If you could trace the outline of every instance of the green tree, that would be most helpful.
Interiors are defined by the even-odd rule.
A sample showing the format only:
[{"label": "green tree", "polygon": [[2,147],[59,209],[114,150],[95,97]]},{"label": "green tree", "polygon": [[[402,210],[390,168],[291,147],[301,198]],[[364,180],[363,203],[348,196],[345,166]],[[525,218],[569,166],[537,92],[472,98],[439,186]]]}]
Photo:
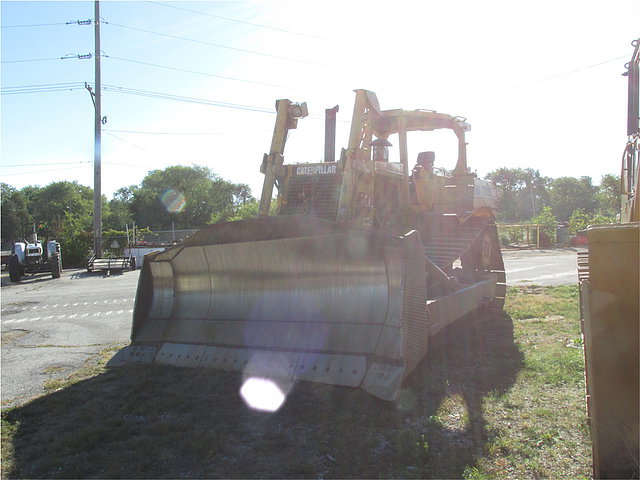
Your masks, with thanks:
[{"label": "green tree", "polygon": [[0,214],[2,238],[2,242],[5,248],[10,248],[14,242],[23,236],[23,232],[24,226],[32,221],[27,208],[27,199],[24,194],[13,187],[5,183],[0,184],[1,189],[0,206],[1,210]]},{"label": "green tree", "polygon": [[596,197],[597,205],[597,211],[602,215],[615,218],[620,213],[621,199],[620,201],[621,191],[621,183],[619,177],[611,174],[607,174],[602,177],[600,184],[597,189]]},{"label": "green tree", "polygon": [[[29,207],[35,221],[46,224],[48,228],[48,234],[52,237],[60,237],[65,229],[73,225],[75,230],[92,230],[93,190],[76,182],[61,181],[52,183],[39,189],[32,198]],[[67,219],[73,219],[73,222],[66,222]]]},{"label": "green tree", "polygon": [[556,231],[558,220],[552,211],[552,207],[544,206],[540,214],[531,219],[531,224],[536,224],[543,225],[541,235],[541,244],[544,246],[555,244],[557,240],[557,233]]},{"label": "green tree", "polygon": [[586,229],[589,224],[590,224],[591,216],[580,209],[577,209],[573,211],[569,220],[569,233],[573,235],[582,230]]},{"label": "green tree", "polygon": [[133,185],[128,187],[123,187],[119,189],[114,193],[112,198],[109,202],[109,211],[107,215],[103,215],[103,230],[113,229],[114,230],[122,230],[128,224],[132,224],[134,217],[132,210],[132,201],[135,192],[139,186]]},{"label": "green tree", "polygon": [[585,229],[590,225],[596,225],[612,223],[616,221],[615,217],[604,215],[600,213],[592,214],[585,213],[583,210],[577,209],[572,214],[569,220],[569,232],[574,235],[578,232]]},{"label": "green tree", "polygon": [[585,176],[579,178],[569,177],[561,177],[553,180],[549,186],[549,206],[551,206],[553,213],[560,222],[569,221],[572,213],[577,209],[589,214],[593,214],[595,210],[596,204],[595,196],[598,189],[592,183],[591,177]]},{"label": "green tree", "polygon": [[222,221],[232,217],[242,203],[252,200],[249,186],[234,184],[222,179],[208,168],[195,165],[191,167],[174,166],[161,170],[151,171],[143,180],[139,188],[133,191],[131,205],[133,216],[139,226],[155,229],[167,229],[172,227],[172,221],[176,228],[197,227],[216,221]]},{"label": "green tree", "polygon": [[548,178],[541,176],[538,170],[517,168],[510,168],[502,167],[487,174],[484,178],[495,182],[500,196],[500,207],[497,215],[499,221],[515,223],[523,222],[538,214],[546,203],[548,198],[547,190]]},{"label": "green tree", "polygon": [[[63,264],[67,266],[84,264],[92,245],[93,211],[93,190],[76,182],[61,181],[52,183],[44,187],[25,187],[21,191],[27,200],[27,208],[32,219],[40,224],[44,225],[44,232],[39,232],[45,237],[58,240],[61,244]],[[108,216],[109,212],[103,197],[103,213]]]}]

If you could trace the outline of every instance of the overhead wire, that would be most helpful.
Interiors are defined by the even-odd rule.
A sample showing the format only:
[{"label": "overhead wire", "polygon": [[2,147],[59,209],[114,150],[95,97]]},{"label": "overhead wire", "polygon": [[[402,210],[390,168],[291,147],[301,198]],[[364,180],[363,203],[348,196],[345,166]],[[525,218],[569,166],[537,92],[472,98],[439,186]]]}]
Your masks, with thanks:
[{"label": "overhead wire", "polygon": [[624,55],[617,57],[613,58],[596,63],[558,74],[540,79],[527,83],[513,87],[517,89],[520,88],[534,85],[559,78],[577,73],[603,65],[609,63],[623,59],[628,58],[628,55]]},{"label": "overhead wire", "polygon": [[[115,129],[103,129],[103,131],[107,132],[126,133],[130,134],[151,135],[218,135],[225,135],[248,134],[255,133],[257,130],[247,131],[230,131],[222,132],[224,131],[212,132],[165,132],[141,131],[137,130]],[[263,131],[272,131],[270,129]]]},{"label": "overhead wire", "polygon": [[140,146],[134,143],[120,137],[120,136],[116,135],[110,131],[105,131],[105,133],[106,133],[112,137],[122,142],[130,145],[138,149],[155,155],[166,160],[173,161],[173,159],[159,153]]},{"label": "overhead wire", "polygon": [[28,163],[8,165],[0,163],[0,167],[7,168],[12,168],[28,166],[46,166],[69,165],[75,165],[85,163],[92,163],[88,161],[77,161],[75,162],[59,162],[55,164],[49,163]]},{"label": "overhead wire", "polygon": [[[78,166],[73,167],[65,167],[61,168],[43,169],[45,170],[40,169],[34,170],[32,169],[20,172],[10,173],[3,173],[2,176],[18,176],[16,175],[24,176],[33,175],[50,172],[55,172],[69,170],[73,170],[78,168]],[[87,162],[86,166],[91,166]],[[81,164],[84,165],[86,164]]]},{"label": "overhead wire", "polygon": [[299,59],[272,54],[234,47],[222,44],[184,37],[176,35],[149,30],[137,27],[133,27],[116,23],[104,21],[103,24],[145,33],[200,44],[250,54],[294,62],[314,65],[335,68],[337,68],[337,65],[325,64],[308,60]]},{"label": "overhead wire", "polygon": [[75,90],[84,88],[85,82],[69,82],[67,83],[46,84],[17,86],[9,87],[2,87],[0,91],[2,95],[8,95],[30,93],[43,93]]},{"label": "overhead wire", "polygon": [[52,23],[34,24],[12,25],[2,25],[1,28],[19,28],[36,27],[53,26],[66,25],[66,22],[59,22],[57,23]]},{"label": "overhead wire", "polygon": [[106,84],[102,84],[103,90],[110,92],[141,96],[145,97],[169,100],[226,108],[274,114],[274,110],[270,108],[239,104],[232,103],[215,100],[183,96],[165,93],[124,87]]},{"label": "overhead wire", "polygon": [[147,0],[147,3],[153,4],[197,14],[210,17],[251,26],[280,32],[290,34],[332,42],[339,42],[338,40],[314,35],[307,33],[294,31],[292,30],[275,27],[267,25],[261,24],[235,19],[187,8],[155,1]]},{"label": "overhead wire", "polygon": [[309,91],[309,90],[279,85],[263,82],[215,74],[197,71],[153,63],[129,59],[111,55],[103,55],[103,58],[107,58],[125,62],[166,69],[181,72],[205,76],[227,80],[277,88],[284,88],[291,90]]},{"label": "overhead wire", "polygon": [[60,60],[63,58],[59,57],[52,57],[48,58],[33,59],[11,60],[4,60],[0,61],[0,63],[4,64],[19,63],[34,62],[49,61],[56,60]]}]

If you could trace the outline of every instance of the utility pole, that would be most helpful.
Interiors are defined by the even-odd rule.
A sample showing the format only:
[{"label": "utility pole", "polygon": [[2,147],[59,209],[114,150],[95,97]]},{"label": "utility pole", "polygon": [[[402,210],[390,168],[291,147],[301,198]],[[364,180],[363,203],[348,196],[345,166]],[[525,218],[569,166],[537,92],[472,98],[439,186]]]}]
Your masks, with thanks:
[{"label": "utility pole", "polygon": [[102,237],[101,170],[101,125],[102,121],[101,112],[101,83],[100,60],[101,51],[100,48],[100,24],[99,1],[95,0],[95,15],[94,19],[95,27],[95,92],[94,96],[95,108],[95,126],[94,149],[94,253],[98,259],[102,256]]}]

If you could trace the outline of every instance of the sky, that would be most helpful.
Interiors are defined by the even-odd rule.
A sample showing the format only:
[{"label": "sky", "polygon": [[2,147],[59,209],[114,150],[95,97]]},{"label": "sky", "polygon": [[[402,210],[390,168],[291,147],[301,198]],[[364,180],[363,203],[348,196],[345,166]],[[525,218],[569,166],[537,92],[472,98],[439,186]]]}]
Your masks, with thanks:
[{"label": "sky", "polygon": [[[139,184],[149,171],[176,165],[203,165],[230,182],[248,184],[258,197],[264,179],[258,168],[269,147],[275,119],[275,101],[284,98],[308,104],[309,113],[288,136],[285,163],[323,161],[324,110],[339,104],[337,148],[346,146],[356,88],[375,91],[382,109],[427,109],[465,117],[472,128],[468,136],[468,166],[481,177],[498,168],[533,168],[549,178],[590,176],[597,185],[604,174],[619,175],[621,157],[626,141],[626,78],[621,75],[632,54],[631,42],[640,36],[640,4],[637,0],[435,1],[316,0],[312,1],[100,1],[102,108],[102,191],[109,199],[118,188]],[[0,180],[17,188],[66,180],[93,187],[94,109],[87,86],[95,87],[94,25],[94,1],[0,1],[1,27]],[[409,142],[410,160],[422,150],[436,151],[436,166],[452,169],[455,164],[455,138],[451,132],[443,132]]]}]

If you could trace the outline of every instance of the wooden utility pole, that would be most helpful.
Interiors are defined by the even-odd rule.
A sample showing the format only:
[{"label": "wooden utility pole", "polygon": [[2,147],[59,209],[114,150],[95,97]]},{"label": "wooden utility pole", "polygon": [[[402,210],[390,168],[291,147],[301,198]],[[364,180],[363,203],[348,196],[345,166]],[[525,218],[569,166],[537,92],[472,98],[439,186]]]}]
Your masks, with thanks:
[{"label": "wooden utility pole", "polygon": [[101,170],[101,124],[102,120],[101,111],[101,99],[100,44],[100,24],[99,1],[95,0],[95,16],[94,20],[95,26],[95,93],[94,97],[95,105],[94,169],[94,253],[98,259],[102,256],[102,237]]}]

